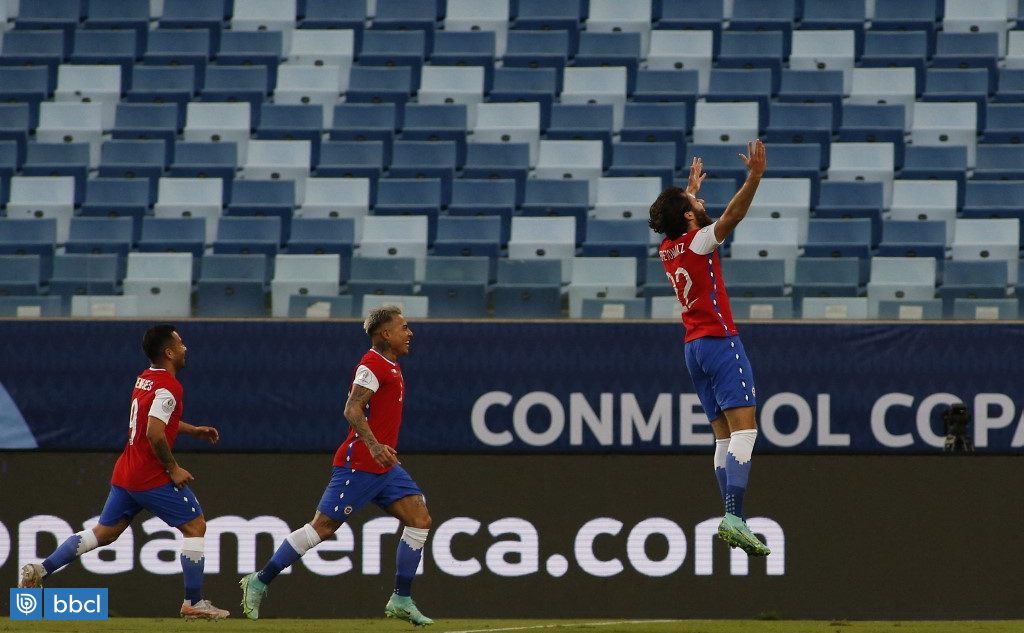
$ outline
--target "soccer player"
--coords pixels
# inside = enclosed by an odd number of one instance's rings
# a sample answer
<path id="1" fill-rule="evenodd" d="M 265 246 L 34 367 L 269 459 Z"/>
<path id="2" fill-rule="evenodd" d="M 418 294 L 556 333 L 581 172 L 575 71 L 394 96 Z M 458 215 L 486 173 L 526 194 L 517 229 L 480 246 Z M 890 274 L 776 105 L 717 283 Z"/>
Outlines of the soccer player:
<path id="1" fill-rule="evenodd" d="M 702 160 L 694 157 L 686 189 L 671 187 L 662 192 L 650 208 L 650 228 L 665 236 L 659 248 L 659 255 L 669 280 L 682 306 L 682 319 L 685 329 L 685 361 L 701 403 L 711 424 L 716 440 L 714 467 L 726 511 L 717 533 L 732 547 L 740 547 L 750 555 L 767 556 L 771 551 L 750 530 L 744 519 L 743 503 L 757 431 L 755 418 L 756 396 L 753 374 L 733 320 L 717 249 L 747 213 L 766 167 L 765 147 L 759 139 L 748 144 L 748 153 L 739 155 L 748 170 L 747 178 L 716 222 L 704 210 L 703 200 L 696 197 L 704 177 Z"/>
<path id="2" fill-rule="evenodd" d="M 187 348 L 173 325 L 161 324 L 149 328 L 143 338 L 142 348 L 152 365 L 137 377 L 132 395 L 126 445 L 114 468 L 109 494 L 96 527 L 73 534 L 40 564 L 28 564 L 21 569 L 19 587 L 40 587 L 44 578 L 87 552 L 114 542 L 142 509 L 146 509 L 183 534 L 180 558 L 184 580 L 185 596 L 179 614 L 186 619 L 220 620 L 227 617 L 230 612 L 218 608 L 202 597 L 205 521 L 201 506 L 188 484 L 194 476 L 177 462 L 171 450 L 180 432 L 215 444 L 219 439 L 218 430 L 208 426 L 194 426 L 181 420 L 183 388 L 176 375 L 184 367 Z"/>
<path id="3" fill-rule="evenodd" d="M 423 615 L 411 598 L 411 584 L 416 573 L 431 524 L 431 519 L 421 490 L 399 463 L 396 450 L 403 406 L 404 384 L 398 358 L 409 353 L 412 332 L 397 306 L 383 306 L 370 312 L 364 323 L 364 330 L 371 340 L 372 346 L 354 370 L 344 414 L 351 427 L 346 438 L 334 455 L 332 475 L 311 522 L 291 533 L 261 571 L 249 574 L 241 579 L 243 613 L 255 621 L 268 586 L 282 570 L 294 564 L 303 554 L 339 529 L 352 513 L 372 502 L 399 520 L 405 526 L 397 549 L 395 587 L 385 608 L 385 614 L 421 626 L 432 624 L 433 620 Z"/>

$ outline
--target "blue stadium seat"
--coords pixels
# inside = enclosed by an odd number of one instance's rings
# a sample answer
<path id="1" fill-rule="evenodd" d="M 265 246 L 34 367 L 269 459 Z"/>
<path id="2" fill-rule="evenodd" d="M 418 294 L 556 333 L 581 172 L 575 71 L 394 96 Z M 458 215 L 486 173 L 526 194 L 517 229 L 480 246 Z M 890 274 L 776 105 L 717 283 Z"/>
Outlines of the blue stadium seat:
<path id="1" fill-rule="evenodd" d="M 101 155 L 99 167 L 99 176 L 105 178 L 148 178 L 151 192 L 151 199 L 155 199 L 158 178 L 162 175 L 166 165 L 168 150 L 168 141 L 160 139 L 154 140 L 113 140 L 104 142 L 101 148 Z"/>
<path id="2" fill-rule="evenodd" d="M 428 243 L 432 244 L 436 237 L 438 216 L 442 205 L 442 181 L 437 178 L 407 179 L 386 178 L 380 180 L 378 184 L 377 198 L 374 210 L 374 215 L 409 216 L 407 215 L 428 216 Z"/>
<path id="3" fill-rule="evenodd" d="M 860 292 L 861 261 L 851 257 L 826 258 L 816 257 L 802 257 L 797 259 L 792 296 L 798 302 L 802 302 L 804 297 L 823 297 L 858 296 Z M 730 282 L 729 287 L 731 292 L 732 286 Z"/>
<path id="4" fill-rule="evenodd" d="M 838 128 L 842 109 L 842 101 L 844 93 L 844 84 L 843 71 L 839 70 L 829 71 L 783 70 L 781 74 L 781 80 L 777 98 L 779 102 L 812 103 L 828 103 L 832 104 L 833 120 L 833 129 Z"/>
<path id="5" fill-rule="evenodd" d="M 276 217 L 280 219 L 281 237 L 281 245 L 287 242 L 290 235 L 291 220 L 296 204 L 295 182 L 287 180 L 234 180 L 231 185 L 230 201 L 223 214 L 232 217 L 243 216 Z"/>
<path id="6" fill-rule="evenodd" d="M 94 178 L 87 181 L 84 201 L 79 214 L 84 217 L 101 218 L 128 219 L 128 244 L 137 242 L 141 234 L 142 217 L 146 215 L 153 200 L 151 184 L 144 179 L 110 178 Z M 126 251 L 120 252 L 126 255 Z"/>
<path id="7" fill-rule="evenodd" d="M 0 255 L 37 255 L 40 259 L 41 270 L 44 277 L 49 277 L 52 270 L 53 260 L 57 239 L 57 222 L 55 218 L 46 218 L 23 220 L 9 220 L 5 218 L 0 220 Z"/>
<path id="8" fill-rule="evenodd" d="M 493 278 L 495 261 L 501 253 L 502 237 L 502 218 L 495 216 L 469 217 L 450 216 L 439 218 L 437 238 L 434 243 L 434 254 L 442 256 L 489 257 L 491 262 L 491 278 Z"/>
<path id="9" fill-rule="evenodd" d="M 823 144 L 831 142 L 834 118 L 831 103 L 786 103 L 774 102 L 768 108 L 768 123 L 765 132 L 765 141 L 773 143 L 814 143 Z"/>
<path id="10" fill-rule="evenodd" d="M 65 254 L 54 257 L 53 274 L 49 281 L 49 294 L 60 296 L 64 313 L 70 312 L 71 296 L 76 295 L 116 295 L 120 280 L 120 266 L 117 255 L 110 254 Z"/>
<path id="11" fill-rule="evenodd" d="M 1016 180 L 1024 179 L 1024 151 L 1019 144 L 982 144 L 977 147 L 977 152 L 973 179 Z"/>
<path id="12" fill-rule="evenodd" d="M 221 33 L 225 15 L 225 0 L 164 0 L 164 10 L 159 22 L 160 29 L 193 29 L 208 34 L 212 50 L 219 50 Z"/>
<path id="13" fill-rule="evenodd" d="M 432 66 L 479 66 L 484 68 L 485 76 L 485 92 L 490 92 L 493 86 L 495 53 L 496 49 L 496 34 L 492 31 L 438 31 L 434 37 L 433 49 L 429 59 Z"/>
<path id="14" fill-rule="evenodd" d="M 706 101 L 713 102 L 754 102 L 758 103 L 760 115 L 759 120 L 759 128 L 764 130 L 768 121 L 768 106 L 774 91 L 772 75 L 770 69 L 756 68 L 751 69 L 715 68 L 710 72 L 709 89 L 705 96 Z"/>
<path id="15" fill-rule="evenodd" d="M 721 45 L 716 64 L 720 68 L 769 68 L 772 74 L 772 92 L 779 92 L 780 80 L 783 62 L 783 58 L 788 56 L 784 33 L 779 31 L 749 32 L 741 32 L 723 31 Z"/>
<path id="16" fill-rule="evenodd" d="M 455 257 L 431 256 L 426 259 L 425 277 L 421 285 L 421 293 L 429 298 L 430 317 L 465 318 L 477 318 L 486 316 L 487 287 L 490 276 L 490 259 L 486 257 Z"/>
<path id="17" fill-rule="evenodd" d="M 515 18 L 511 24 L 511 28 L 536 32 L 549 32 L 557 30 L 565 33 L 565 55 L 574 55 L 577 50 L 582 18 L 586 17 L 586 2 L 582 0 L 517 0 L 518 9 L 514 12 Z M 514 37 L 512 30 L 509 34 L 507 51 L 513 50 L 512 44 Z"/>
<path id="18" fill-rule="evenodd" d="M 76 0 L 24 0 L 19 3 L 14 26 L 15 30 L 51 30 L 58 31 L 63 34 L 66 48 L 70 48 L 72 34 L 84 16 L 84 7 L 87 3 Z"/>
<path id="19" fill-rule="evenodd" d="M 988 103 L 987 107 L 985 127 L 981 131 L 980 141 L 984 143 L 1011 143 L 1018 144 L 1024 141 L 1024 105 L 1016 104 Z M 1 130 L 0 138 L 3 138 Z"/>
<path id="20" fill-rule="evenodd" d="M 814 30 L 852 30 L 855 35 L 855 50 L 858 57 L 862 54 L 864 46 L 866 15 L 866 8 L 864 0 L 832 0 L 828 3 L 814 2 L 804 2 L 803 17 L 800 28 Z"/>
<path id="21" fill-rule="evenodd" d="M 348 89 L 346 93 L 346 101 L 350 103 L 369 103 L 374 104 L 393 103 L 395 107 L 394 118 L 398 128 L 402 126 L 404 119 L 404 106 L 414 91 L 412 69 L 404 66 L 388 67 L 354 65 L 351 70 Z M 340 125 L 336 116 L 331 133 Z"/>
<path id="22" fill-rule="evenodd" d="M 410 104 L 406 107 L 404 125 L 402 131 L 402 139 L 409 141 L 449 141 L 456 143 L 456 167 L 461 169 L 465 162 L 466 155 L 467 109 L 466 104 Z"/>
<path id="23" fill-rule="evenodd" d="M 509 32 L 506 51 L 503 57 L 503 66 L 509 68 L 550 68 L 555 71 L 556 91 L 560 93 L 562 89 L 562 76 L 569 57 L 571 44 L 570 33 L 564 30 L 552 31 L 513 31 Z"/>
<path id="24" fill-rule="evenodd" d="M 26 159 L 22 167 L 22 175 L 29 176 L 72 176 L 75 180 L 75 194 L 74 201 L 76 205 L 81 204 L 84 197 L 85 185 L 89 167 L 89 143 L 29 143 L 26 147 Z"/>
<path id="25" fill-rule="evenodd" d="M 410 72 L 412 92 L 419 89 L 422 70 L 428 46 L 425 32 L 421 30 L 403 31 L 368 30 L 364 34 L 359 55 L 359 66 L 370 67 L 382 66 L 407 68 Z"/>
<path id="26" fill-rule="evenodd" d="M 167 218 L 145 217 L 142 223 L 142 231 L 138 246 L 139 252 L 150 252 L 189 253 L 194 257 L 202 257 L 206 233 L 205 218 Z M 194 267 L 194 271 L 198 272 L 198 268 Z"/>
<path id="27" fill-rule="evenodd" d="M 904 140 L 905 133 L 904 129 L 905 115 L 903 105 L 885 105 L 845 104 L 842 110 L 842 122 L 838 132 L 840 141 L 863 142 L 884 142 L 893 143 L 895 169 L 901 169 L 903 165 L 905 145 Z"/>
<path id="28" fill-rule="evenodd" d="M 268 278 L 270 278 L 273 256 L 277 254 L 282 243 L 281 221 L 279 217 L 221 217 L 218 226 L 217 239 L 213 245 L 213 253 L 218 254 L 261 254 L 267 256 Z"/>
<path id="29" fill-rule="evenodd" d="M 694 113 L 685 103 L 643 103 L 633 102 L 626 104 L 624 111 L 624 120 L 620 135 L 621 141 L 642 142 L 671 142 L 675 144 L 676 152 L 676 167 L 680 167 L 685 154 L 686 134 L 692 130 Z"/>
<path id="30" fill-rule="evenodd" d="M 728 280 L 727 284 L 730 296 L 739 297 L 776 297 L 783 296 L 785 281 L 784 259 L 737 259 L 727 258 L 722 260 L 723 276 Z"/>
<path id="31" fill-rule="evenodd" d="M 317 177 L 366 178 L 370 180 L 371 206 L 375 201 L 376 184 L 382 173 L 385 159 L 385 144 L 380 141 L 324 141 L 321 146 L 321 154 L 316 170 Z"/>
<path id="32" fill-rule="evenodd" d="M 988 72 L 984 69 L 954 69 L 930 68 L 926 71 L 925 90 L 920 97 L 922 101 L 945 102 L 963 102 L 968 101 L 976 103 L 978 116 L 977 129 L 984 129 L 985 123 L 985 107 L 989 92 L 989 85 Z"/>
<path id="33" fill-rule="evenodd" d="M 996 92 L 998 75 L 999 40 L 996 32 L 973 32 L 965 33 L 939 32 L 936 37 L 936 50 L 931 65 L 936 68 L 985 69 L 988 73 L 989 80 L 988 93 Z"/>
<path id="34" fill-rule="evenodd" d="M 730 30 L 739 31 L 777 31 L 782 32 L 785 44 L 784 51 L 784 56 L 789 57 L 793 25 L 802 12 L 803 1 L 793 0 L 735 0 L 729 26 Z"/>
<path id="35" fill-rule="evenodd" d="M 313 166 L 319 163 L 321 143 L 323 132 L 323 110 L 319 105 L 287 104 L 268 104 L 263 104 L 259 124 L 256 131 L 256 138 L 270 140 L 308 140 L 311 144 L 311 158 Z"/>
<path id="36" fill-rule="evenodd" d="M 529 179 L 526 184 L 524 199 L 521 209 L 522 215 L 541 217 L 572 217 L 576 219 L 576 244 L 581 243 L 585 237 L 585 232 L 589 200 L 589 189 L 587 181 L 576 179 L 553 180 L 545 179 Z"/>
<path id="37" fill-rule="evenodd" d="M 686 104 L 688 116 L 687 123 L 688 129 L 692 127 L 694 120 L 695 106 L 699 89 L 699 75 L 697 70 L 639 70 L 637 76 L 637 84 L 632 96 L 634 102 L 679 103 Z"/>
<path id="38" fill-rule="evenodd" d="M 398 122 L 398 107 L 392 103 L 358 104 L 346 103 L 335 106 L 332 125 L 329 136 L 331 140 L 356 141 L 379 141 L 383 143 L 383 165 L 390 165 L 395 131 L 400 126 Z"/>
<path id="39" fill-rule="evenodd" d="M 997 102 L 1019 102 L 1024 101 L 1024 68 L 1001 68 L 999 72 L 997 92 L 992 99 Z"/>
<path id="40" fill-rule="evenodd" d="M 591 218 L 586 223 L 586 236 L 582 246 L 582 257 L 632 257 L 638 259 L 637 274 L 637 285 L 645 282 L 646 268 L 643 264 L 648 259 L 649 243 L 649 229 L 645 222 L 633 220 L 608 220 Z"/>
<path id="41" fill-rule="evenodd" d="M 492 292 L 495 317 L 514 318 L 557 318 L 561 316 L 561 263 L 553 259 L 530 259 L 526 260 L 506 259 L 498 259 L 497 283 Z"/>
<path id="42" fill-rule="evenodd" d="M 207 64 L 212 52 L 210 31 L 206 28 L 186 29 L 177 29 L 159 28 L 149 33 L 146 51 L 143 55 L 143 60 L 146 64 L 161 67 L 191 67 L 193 70 L 191 92 L 196 93 L 204 84 Z"/>
<path id="43" fill-rule="evenodd" d="M 126 92 L 126 101 L 135 103 L 174 104 L 177 108 L 177 128 L 181 129 L 185 123 L 186 105 L 193 97 L 195 90 L 195 70 L 191 67 L 180 67 L 170 66 L 164 67 L 134 66 L 132 78 L 132 87 Z"/>
<path id="44" fill-rule="evenodd" d="M 418 31 L 423 33 L 428 50 L 432 47 L 435 28 L 438 19 L 444 16 L 445 2 L 438 1 L 408 0 L 377 0 L 376 12 L 374 16 L 371 29 L 386 29 L 400 31 Z"/>
<path id="45" fill-rule="evenodd" d="M 178 134 L 180 117 L 177 104 L 172 103 L 119 103 L 116 108 L 114 129 L 112 131 L 112 138 L 122 140 L 162 140 L 165 144 L 165 152 L 164 165 L 168 164 L 172 158 L 173 146 Z"/>
<path id="46" fill-rule="evenodd" d="M 514 179 L 457 179 L 453 184 L 452 199 L 448 209 L 449 216 L 478 217 L 497 217 L 500 223 L 500 245 L 507 245 L 510 235 L 512 214 L 517 204 L 516 191 L 517 187 Z"/>
<path id="47" fill-rule="evenodd" d="M 700 197 L 705 200 L 705 210 L 714 217 L 720 216 L 729 202 L 735 194 L 739 187 L 735 178 L 708 178 L 703 184 L 700 191 Z M 685 189 L 686 184 L 681 178 L 675 185 Z"/>
<path id="48" fill-rule="evenodd" d="M 273 91 L 277 84 L 278 65 L 283 53 L 283 39 L 281 31 L 230 31 L 223 32 L 217 59 L 217 66 L 264 66 L 267 70 L 267 92 Z"/>
<path id="49" fill-rule="evenodd" d="M 961 217 L 968 219 L 1008 219 L 1017 218 L 1021 225 L 1021 236 L 1024 237 L 1024 211 L 1019 202 L 1024 194 L 1024 181 L 969 180 L 966 184 L 966 190 Z M 1024 244 L 1024 238 L 1020 243 Z"/>
<path id="50" fill-rule="evenodd" d="M 675 143 L 653 142 L 622 142 L 613 144 L 611 164 L 605 174 L 609 176 L 632 177 L 643 177 L 648 176 L 661 178 L 663 187 L 667 188 L 671 185 L 678 160 Z"/>
<path id="51" fill-rule="evenodd" d="M 42 280 L 41 273 L 41 258 L 37 255 L 0 255 L 0 296 L 36 295 L 40 293 Z"/>
<path id="52" fill-rule="evenodd" d="M 235 143 L 194 142 L 180 141 L 175 144 L 174 159 L 169 168 L 170 175 L 180 177 L 205 178 L 222 178 L 225 182 L 225 202 L 227 201 L 228 185 L 233 179 L 238 165 L 237 156 L 238 152 Z"/>
<path id="53" fill-rule="evenodd" d="M 82 26 L 87 29 L 132 29 L 137 35 L 137 48 L 135 52 L 135 57 L 141 57 L 145 49 L 146 41 L 149 30 L 150 14 L 150 7 L 144 2 L 132 2 L 128 0 L 89 0 L 87 4 L 87 14 Z"/>
<path id="54" fill-rule="evenodd" d="M 11 177 L 15 175 L 24 163 L 24 161 L 18 158 L 19 149 L 16 141 L 0 141 L 0 180 L 3 184 L 0 189 L 3 189 L 2 194 L 5 200 L 10 197 L 9 185 Z M 26 146 L 26 155 L 27 153 L 27 144 Z"/>
<path id="55" fill-rule="evenodd" d="M 48 76 L 48 90 L 52 91 L 55 87 L 57 66 L 63 62 L 66 57 L 67 48 L 63 33 L 56 31 L 44 31 L 13 30 L 5 34 L 0 51 L 0 66 L 17 66 L 46 68 Z"/>
<path id="56" fill-rule="evenodd" d="M 815 212 L 821 212 L 822 217 L 841 217 L 860 212 L 867 212 L 870 218 L 876 216 L 881 217 L 884 206 L 884 188 L 882 182 L 846 181 L 823 181 L 821 185 L 820 192 L 816 199 Z"/>
<path id="57" fill-rule="evenodd" d="M 355 50 L 360 50 L 363 32 L 366 20 L 367 7 L 366 3 L 354 2 L 347 0 L 306 0 L 305 14 L 299 22 L 298 29 L 345 29 L 353 31 Z"/>
<path id="58" fill-rule="evenodd" d="M 937 147 L 939 146 L 915 147 L 911 145 L 906 147 L 903 168 L 899 176 L 904 179 L 956 180 L 958 184 L 958 206 L 963 206 L 967 165 L 967 147 L 961 146 Z"/>
<path id="59" fill-rule="evenodd" d="M 242 255 L 212 254 L 203 257 L 201 263 L 201 274 L 197 284 L 196 303 L 196 315 L 204 317 L 262 317 L 267 315 L 267 271 L 266 258 L 261 255 Z"/>
<path id="60" fill-rule="evenodd" d="M 269 73 L 267 68 L 262 66 L 224 66 L 213 64 L 207 67 L 206 74 L 200 96 L 200 100 L 206 102 L 249 102 L 252 125 L 258 126 L 262 104 L 269 93 Z"/>
<path id="61" fill-rule="evenodd" d="M 642 38 L 640 33 L 630 32 L 589 32 L 585 31 L 580 34 L 579 49 L 572 62 L 575 67 L 619 66 L 627 68 L 627 93 L 631 93 L 635 90 L 639 60 L 646 56 L 642 50 Z"/>
<path id="62" fill-rule="evenodd" d="M 341 278 L 346 280 L 355 242 L 355 233 L 354 220 L 350 218 L 293 218 L 291 225 L 291 233 L 287 246 L 288 254 L 336 254 L 340 256 L 342 269 Z"/>
<path id="63" fill-rule="evenodd" d="M 610 319 L 614 320 L 625 319 L 646 319 L 648 316 L 647 301 L 640 298 L 615 299 L 603 298 L 592 298 L 588 297 L 581 300 L 580 319 Z"/>
<path id="64" fill-rule="evenodd" d="M 915 94 L 921 94 L 925 85 L 925 73 L 929 57 L 929 35 L 924 30 L 904 31 L 890 31 L 868 30 L 865 35 L 863 54 L 860 58 L 860 67 L 888 68 L 893 67 L 913 67 L 915 71 Z"/>
<path id="65" fill-rule="evenodd" d="M 660 16 L 655 25 L 657 29 L 709 30 L 713 32 L 714 51 L 716 55 L 720 49 L 722 26 L 725 19 L 724 8 L 722 0 L 662 0 Z"/>
<path id="66" fill-rule="evenodd" d="M 412 295 L 414 291 L 415 265 L 415 258 L 394 257 L 386 258 L 354 257 L 347 291 L 355 298 L 355 307 L 361 309 L 363 295 Z"/>
<path id="67" fill-rule="evenodd" d="M 645 283 L 642 289 L 641 294 L 646 298 L 668 296 L 675 296 L 673 289 L 666 276 L 663 264 L 659 258 L 649 258 L 644 261 L 645 277 Z"/>
<path id="68" fill-rule="evenodd" d="M 945 258 L 946 231 L 945 221 L 889 220 L 883 224 L 883 236 L 877 254 L 881 256 L 902 257 L 933 257 L 939 259 Z"/>
<path id="69" fill-rule="evenodd" d="M 1006 298 L 1008 283 L 1008 269 L 1004 261 L 991 261 L 951 260 L 945 262 L 942 273 L 943 283 L 937 290 L 939 297 L 943 300 L 945 316 L 952 316 L 955 298 Z"/>
<path id="70" fill-rule="evenodd" d="M 828 158 L 823 149 L 822 145 L 811 143 L 768 143 L 766 150 L 772 152 L 773 160 L 772 177 L 791 178 L 807 178 L 811 179 L 812 198 L 817 194 L 819 183 L 819 171 L 828 167 Z M 745 172 L 738 177 L 745 178 Z M 744 145 L 742 153 L 747 153 Z M 741 162 L 740 167 L 746 169 Z"/>
<path id="71" fill-rule="evenodd" d="M 447 206 L 451 198 L 451 189 L 457 162 L 457 144 L 452 141 L 397 141 L 394 143 L 392 162 L 388 172 L 388 177 L 422 179 L 427 178 L 438 179 L 441 184 L 441 206 Z"/>
<path id="72" fill-rule="evenodd" d="M 825 257 L 829 258 L 848 257 L 859 258 L 866 261 L 870 258 L 872 247 L 872 228 L 871 221 L 867 219 L 836 220 L 832 219 L 812 219 L 809 223 L 807 240 L 804 252 L 806 257 Z"/>
<path id="73" fill-rule="evenodd" d="M 941 17 L 941 7 L 942 3 L 937 0 L 876 0 L 874 16 L 872 20 L 872 29 L 882 31 L 913 31 L 922 30 L 927 32 L 929 40 L 929 55 L 934 54 L 936 23 L 937 19 Z"/>
<path id="74" fill-rule="evenodd" d="M 7 103 L 24 103 L 29 105 L 29 127 L 34 130 L 38 124 L 39 118 L 39 104 L 52 93 L 50 73 L 47 67 L 0 67 L 0 101 Z"/>
<path id="75" fill-rule="evenodd" d="M 29 135 L 30 115 L 30 106 L 25 103 L 0 103 L 0 141 L 15 141 L 17 145 L 17 164 L 20 165 L 24 160 Z"/>
<path id="76" fill-rule="evenodd" d="M 467 157 L 463 172 L 464 177 L 474 179 L 501 180 L 512 180 L 515 184 L 515 203 L 520 203 L 524 198 L 524 191 L 529 170 L 529 143 L 469 143 L 467 147 Z"/>
<path id="77" fill-rule="evenodd" d="M 611 145 L 613 125 L 613 106 L 609 104 L 589 104 L 583 105 L 559 103 L 552 105 L 550 123 L 547 129 L 546 138 L 554 140 L 599 140 L 603 143 L 604 168 L 607 168 L 611 158 Z"/>
<path id="78" fill-rule="evenodd" d="M 131 72 L 133 65 L 139 56 L 138 52 L 140 48 L 138 32 L 132 29 L 126 30 L 117 29 L 103 30 L 80 29 L 75 31 L 73 47 L 68 61 L 79 64 L 116 64 L 121 66 L 121 86 L 122 92 L 130 87 Z"/>
<path id="79" fill-rule="evenodd" d="M 501 67 L 495 69 L 493 86 L 487 98 L 488 102 L 536 102 L 540 104 L 540 118 L 541 130 L 546 129 L 550 121 L 550 110 L 556 94 L 560 89 L 560 75 L 555 68 L 523 68 Z"/>
<path id="80" fill-rule="evenodd" d="M 705 171 L 710 174 L 714 174 L 716 178 L 737 179 L 745 179 L 747 174 L 746 168 L 736 154 L 746 152 L 746 146 L 732 145 L 689 144 L 687 148 L 687 153 L 683 165 L 690 165 L 694 157 L 699 157 L 703 159 Z M 775 157 L 773 152 L 773 176 L 776 165 L 774 161 Z"/>

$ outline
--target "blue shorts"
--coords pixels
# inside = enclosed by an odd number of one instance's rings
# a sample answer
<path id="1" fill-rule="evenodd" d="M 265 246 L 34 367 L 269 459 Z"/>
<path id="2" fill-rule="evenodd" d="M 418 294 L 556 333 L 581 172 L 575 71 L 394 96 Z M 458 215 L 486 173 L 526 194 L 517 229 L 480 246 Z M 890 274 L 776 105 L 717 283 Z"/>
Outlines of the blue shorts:
<path id="1" fill-rule="evenodd" d="M 738 335 L 728 337 L 705 337 L 693 340 L 685 344 L 685 361 L 699 399 L 709 420 L 712 421 L 721 415 L 724 410 L 748 406 L 756 406 L 756 394 L 751 366 Z"/>
<path id="2" fill-rule="evenodd" d="M 186 484 L 176 489 L 172 483 L 167 484 L 145 491 L 131 491 L 111 484 L 111 489 L 98 522 L 106 526 L 113 526 L 123 518 L 130 522 L 142 509 L 148 510 L 172 527 L 178 527 L 203 515 L 203 511 L 195 495 Z"/>
<path id="3" fill-rule="evenodd" d="M 383 509 L 402 498 L 413 495 L 422 495 L 420 488 L 400 465 L 395 465 L 387 473 L 378 474 L 334 466 L 332 476 L 317 507 L 320 512 L 339 522 L 345 522 L 350 515 L 371 501 Z"/>

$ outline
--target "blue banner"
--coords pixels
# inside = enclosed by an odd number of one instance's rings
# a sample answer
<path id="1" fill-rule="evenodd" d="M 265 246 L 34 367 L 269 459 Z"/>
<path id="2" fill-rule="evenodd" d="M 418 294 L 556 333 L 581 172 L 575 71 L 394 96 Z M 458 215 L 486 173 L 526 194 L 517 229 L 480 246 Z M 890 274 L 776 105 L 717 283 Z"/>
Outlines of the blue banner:
<path id="1" fill-rule="evenodd" d="M 683 363 L 682 327 L 673 323 L 531 322 L 423 322 L 413 322 L 412 353 L 401 360 L 406 384 L 405 412 L 399 450 L 410 452 L 705 452 L 712 443 L 712 434 Z M 964 402 L 974 417 L 967 431 L 978 452 L 1017 453 L 1024 447 L 1024 377 L 1016 351 L 1024 348 L 1024 326 L 1017 324 L 882 324 L 761 323 L 741 325 L 741 336 L 753 367 L 759 403 L 759 452 L 940 452 L 946 437 L 941 414 L 954 402 Z M 332 451 L 348 431 L 342 412 L 352 369 L 369 346 L 360 324 L 352 321 L 184 321 L 178 327 L 189 352 L 182 374 L 186 422 L 218 426 L 221 451 Z M 38 448 L 46 450 L 120 450 L 128 436 L 129 398 L 135 377 L 147 364 L 139 347 L 146 322 L 11 321 L 0 322 L 0 448 Z M 179 449 L 199 448 L 198 442 L 182 437 Z"/>

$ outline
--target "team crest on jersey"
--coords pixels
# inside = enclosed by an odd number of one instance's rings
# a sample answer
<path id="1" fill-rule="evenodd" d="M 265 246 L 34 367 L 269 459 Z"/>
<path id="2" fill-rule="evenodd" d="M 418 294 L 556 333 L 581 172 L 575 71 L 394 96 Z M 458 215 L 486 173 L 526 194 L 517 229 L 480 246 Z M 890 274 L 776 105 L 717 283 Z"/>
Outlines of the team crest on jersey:
<path id="1" fill-rule="evenodd" d="M 353 510 L 352 506 L 345 506 L 343 512 L 346 516 L 351 514 Z"/>
<path id="2" fill-rule="evenodd" d="M 175 402 L 169 399 L 164 401 L 162 407 L 166 413 L 170 413 L 174 411 L 175 406 Z"/>

